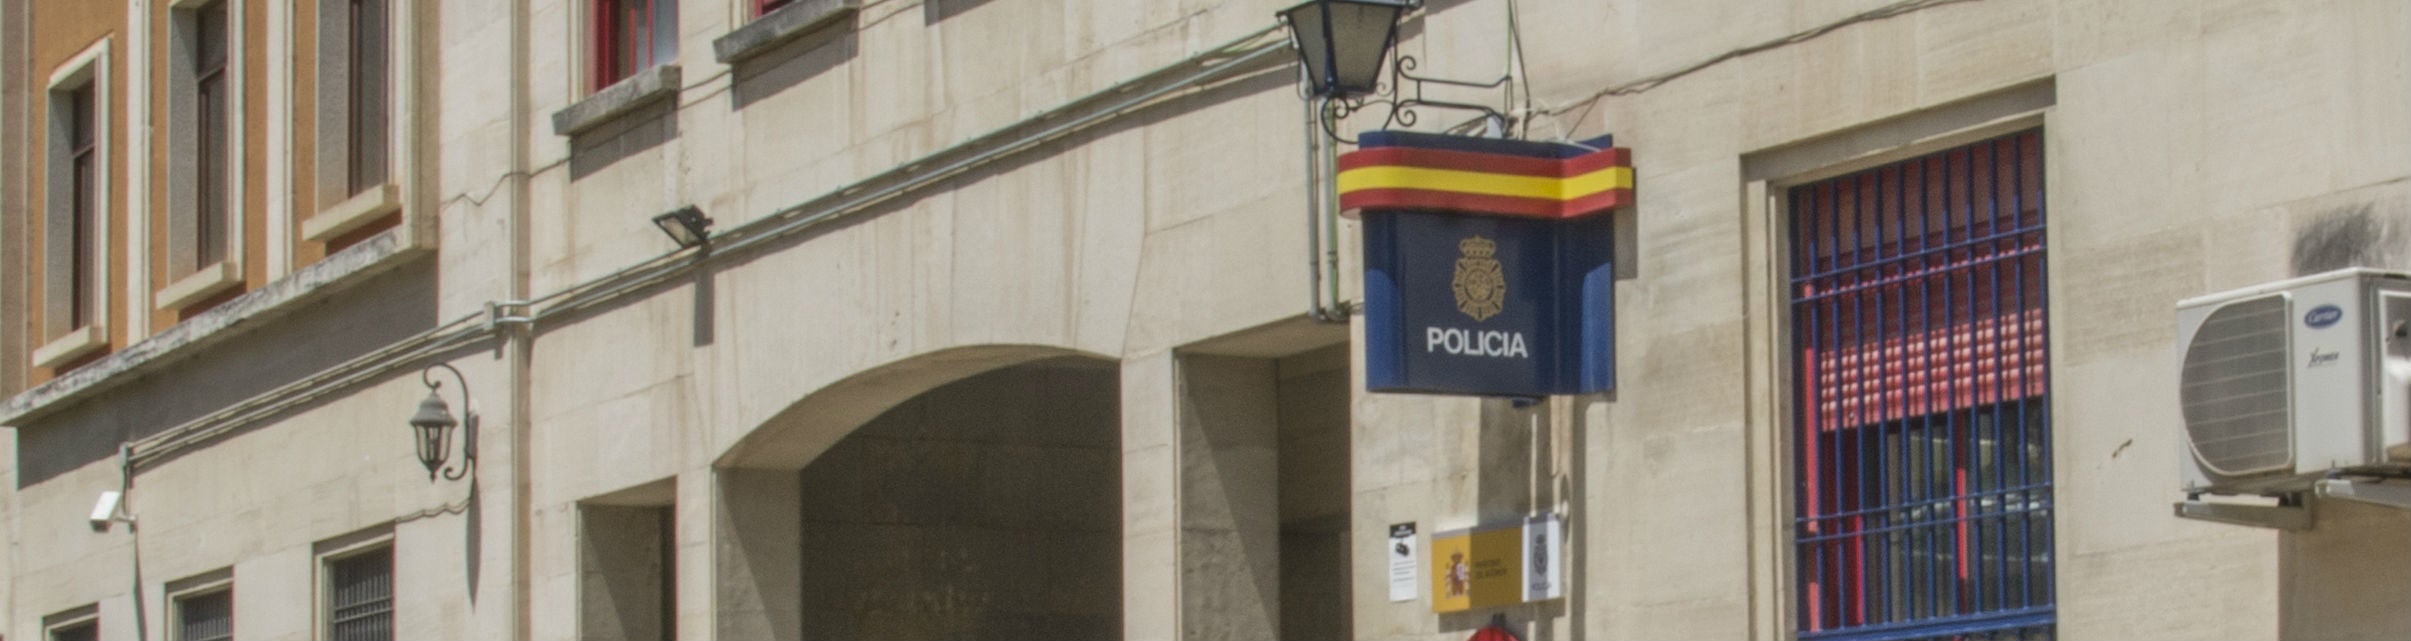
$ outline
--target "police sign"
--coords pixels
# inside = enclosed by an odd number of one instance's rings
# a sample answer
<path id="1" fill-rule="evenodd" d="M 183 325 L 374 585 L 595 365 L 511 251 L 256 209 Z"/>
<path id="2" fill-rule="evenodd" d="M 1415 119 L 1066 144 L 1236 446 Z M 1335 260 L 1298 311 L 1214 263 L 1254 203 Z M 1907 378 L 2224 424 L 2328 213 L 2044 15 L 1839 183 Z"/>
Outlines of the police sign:
<path id="1" fill-rule="evenodd" d="M 1362 218 L 1365 232 L 1368 387 L 1376 391 L 1522 396 L 1597 392 L 1612 388 L 1612 223 L 1606 212 L 1630 201 L 1630 167 L 1626 150 L 1377 131 L 1363 136 L 1363 147 L 1341 159 L 1342 206 Z"/>

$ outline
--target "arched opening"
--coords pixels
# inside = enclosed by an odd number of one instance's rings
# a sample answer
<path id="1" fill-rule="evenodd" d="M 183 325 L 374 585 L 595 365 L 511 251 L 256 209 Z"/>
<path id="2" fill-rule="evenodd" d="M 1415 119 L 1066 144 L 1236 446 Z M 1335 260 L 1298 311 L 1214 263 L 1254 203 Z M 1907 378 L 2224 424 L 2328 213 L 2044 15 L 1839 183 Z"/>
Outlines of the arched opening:
<path id="1" fill-rule="evenodd" d="M 805 639 L 1113 639 L 1121 635 L 1120 384 L 1115 363 L 1084 357 L 1064 357 L 1011 365 L 947 383 L 896 404 L 836 441 L 798 473 L 801 631 Z"/>

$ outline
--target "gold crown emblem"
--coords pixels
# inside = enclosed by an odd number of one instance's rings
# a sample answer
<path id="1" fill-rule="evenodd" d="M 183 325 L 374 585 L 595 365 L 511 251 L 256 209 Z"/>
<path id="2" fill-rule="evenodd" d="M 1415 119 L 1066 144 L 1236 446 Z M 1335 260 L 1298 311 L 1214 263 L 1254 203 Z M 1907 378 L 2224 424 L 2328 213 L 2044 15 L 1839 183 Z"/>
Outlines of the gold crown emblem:
<path id="1" fill-rule="evenodd" d="M 1463 256 L 1467 258 L 1485 259 L 1493 256 L 1496 249 L 1496 242 L 1479 236 L 1471 236 L 1460 241 L 1459 246 Z"/>

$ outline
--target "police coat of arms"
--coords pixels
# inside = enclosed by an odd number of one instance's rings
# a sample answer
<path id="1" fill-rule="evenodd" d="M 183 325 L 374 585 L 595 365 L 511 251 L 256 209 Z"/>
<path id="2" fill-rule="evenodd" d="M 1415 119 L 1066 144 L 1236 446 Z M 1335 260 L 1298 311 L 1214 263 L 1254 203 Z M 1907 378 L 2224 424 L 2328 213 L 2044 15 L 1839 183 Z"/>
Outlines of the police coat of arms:
<path id="1" fill-rule="evenodd" d="M 1496 242 L 1476 235 L 1460 240 L 1461 257 L 1456 261 L 1451 285 L 1459 311 L 1478 321 L 1482 321 L 1501 312 L 1506 291 L 1506 283 L 1500 262 L 1494 258 Z"/>

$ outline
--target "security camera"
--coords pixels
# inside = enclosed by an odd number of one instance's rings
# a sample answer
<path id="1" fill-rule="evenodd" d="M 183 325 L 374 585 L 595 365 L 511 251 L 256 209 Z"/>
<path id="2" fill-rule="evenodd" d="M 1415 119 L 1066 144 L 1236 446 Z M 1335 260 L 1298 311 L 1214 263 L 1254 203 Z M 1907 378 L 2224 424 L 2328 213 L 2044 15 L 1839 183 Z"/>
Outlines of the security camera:
<path id="1" fill-rule="evenodd" d="M 90 526 L 95 533 L 106 532 L 112 523 L 117 522 L 133 523 L 133 518 L 124 512 L 122 491 L 104 491 L 99 496 L 89 518 Z"/>

